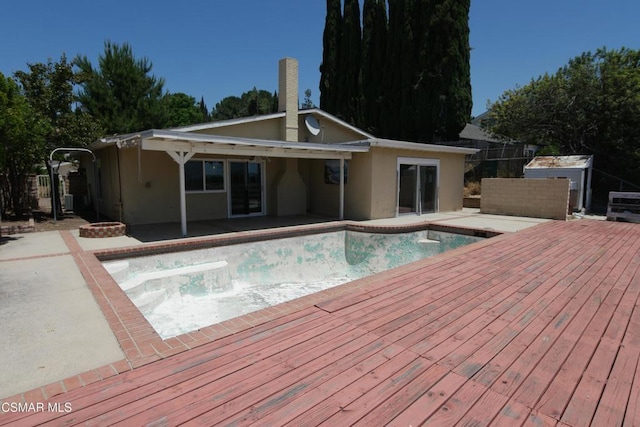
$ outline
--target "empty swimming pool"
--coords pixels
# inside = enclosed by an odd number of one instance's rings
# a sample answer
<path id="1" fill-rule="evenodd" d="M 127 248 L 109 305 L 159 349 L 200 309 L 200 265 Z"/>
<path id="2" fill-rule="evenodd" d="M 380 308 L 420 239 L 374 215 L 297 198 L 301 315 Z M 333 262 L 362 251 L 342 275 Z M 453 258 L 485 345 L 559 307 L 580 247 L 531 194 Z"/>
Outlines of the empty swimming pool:
<path id="1" fill-rule="evenodd" d="M 324 233 L 193 250 L 110 261 L 104 261 L 103 265 L 159 334 L 164 339 L 313 293 L 325 289 L 447 251 L 483 239 L 478 237 L 428 230 L 398 234 L 376 234 L 342 230 Z"/>

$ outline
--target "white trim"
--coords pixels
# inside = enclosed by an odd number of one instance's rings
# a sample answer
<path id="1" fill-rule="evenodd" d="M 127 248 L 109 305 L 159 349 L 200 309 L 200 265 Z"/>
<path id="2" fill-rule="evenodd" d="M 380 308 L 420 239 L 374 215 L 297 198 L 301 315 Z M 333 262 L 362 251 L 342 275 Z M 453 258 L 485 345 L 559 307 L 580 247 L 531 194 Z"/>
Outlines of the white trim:
<path id="1" fill-rule="evenodd" d="M 419 178 L 419 172 L 416 173 L 416 187 L 415 200 L 418 202 L 416 208 L 417 208 L 416 212 L 400 213 L 399 208 L 400 180 L 400 165 L 432 166 L 436 166 L 436 183 L 435 206 L 434 213 L 439 213 L 440 177 L 440 160 L 438 159 L 419 158 L 409 157 L 397 157 L 396 176 L 397 176 L 396 197 L 396 217 L 408 215 L 422 215 L 421 206 L 422 201 L 419 196 L 420 191 Z"/>
<path id="2" fill-rule="evenodd" d="M 369 141 L 371 147 L 375 147 L 424 151 L 439 153 L 471 154 L 475 154 L 481 150 L 475 149 L 458 147 L 443 145 L 429 144 L 401 141 L 374 138 Z"/>

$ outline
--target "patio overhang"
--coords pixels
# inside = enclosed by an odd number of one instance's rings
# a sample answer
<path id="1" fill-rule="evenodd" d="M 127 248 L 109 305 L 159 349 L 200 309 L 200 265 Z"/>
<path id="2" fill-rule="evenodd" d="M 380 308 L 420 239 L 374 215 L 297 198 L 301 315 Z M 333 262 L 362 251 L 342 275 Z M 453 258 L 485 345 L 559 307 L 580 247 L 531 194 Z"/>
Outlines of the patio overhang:
<path id="1" fill-rule="evenodd" d="M 165 152 L 179 165 L 181 226 L 183 236 L 187 236 L 186 203 L 186 195 L 184 177 L 184 166 L 195 155 L 200 154 L 234 156 L 242 158 L 263 157 L 330 160 L 335 159 L 340 160 L 340 210 L 339 215 L 340 219 L 344 219 L 344 161 L 352 158 L 353 153 L 365 153 L 369 151 L 369 144 L 363 143 L 340 143 L 334 144 L 295 142 L 234 137 L 186 132 L 175 130 L 158 130 L 154 129 L 141 132 L 102 139 L 94 144 L 98 148 L 110 145 L 115 145 L 119 148 L 136 148 L 140 150 Z"/>
<path id="2" fill-rule="evenodd" d="M 335 144 L 326 144 L 299 142 L 291 142 L 268 140 L 232 137 L 165 130 L 151 130 L 140 133 L 140 139 L 141 149 L 146 150 L 172 152 L 186 152 L 196 154 L 209 154 L 239 156 L 260 156 L 290 158 L 323 159 L 350 159 L 353 153 L 369 151 L 369 147 L 365 145 Z"/>

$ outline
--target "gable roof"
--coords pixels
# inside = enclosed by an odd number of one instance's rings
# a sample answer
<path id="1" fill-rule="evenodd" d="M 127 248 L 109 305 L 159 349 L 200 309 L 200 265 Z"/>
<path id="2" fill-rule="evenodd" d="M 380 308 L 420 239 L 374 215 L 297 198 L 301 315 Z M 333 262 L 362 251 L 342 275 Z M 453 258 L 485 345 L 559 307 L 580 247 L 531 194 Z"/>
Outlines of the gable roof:
<path id="1" fill-rule="evenodd" d="M 495 138 L 488 133 L 479 126 L 474 124 L 467 123 L 459 135 L 459 138 L 463 139 L 481 141 L 495 142 L 499 142 L 499 140 Z"/>
<path id="2" fill-rule="evenodd" d="M 192 125 L 173 128 L 168 130 L 184 132 L 192 132 L 244 124 L 284 118 L 286 114 L 285 112 L 277 112 L 268 114 L 223 120 Z M 298 116 L 303 115 L 314 114 L 322 117 L 340 126 L 359 134 L 365 139 L 375 138 L 374 136 L 342 120 L 337 117 L 318 108 L 305 109 L 298 110 Z"/>

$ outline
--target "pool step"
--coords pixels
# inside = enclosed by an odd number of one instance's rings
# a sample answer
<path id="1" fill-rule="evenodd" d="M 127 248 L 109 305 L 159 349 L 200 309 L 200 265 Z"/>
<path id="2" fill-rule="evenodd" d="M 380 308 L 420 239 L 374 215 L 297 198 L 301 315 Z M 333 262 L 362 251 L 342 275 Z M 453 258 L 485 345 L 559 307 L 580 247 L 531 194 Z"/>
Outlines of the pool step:
<path id="1" fill-rule="evenodd" d="M 144 314 L 152 310 L 159 305 L 165 301 L 166 297 L 166 291 L 162 290 L 156 290 L 154 291 L 145 292 L 135 297 L 132 297 L 131 299 L 135 306 Z"/>
<path id="2" fill-rule="evenodd" d="M 108 273 L 112 276 L 115 281 L 119 283 L 127 278 L 129 271 L 129 262 L 126 260 L 120 260 L 118 261 L 111 261 L 103 264 Z"/>
<path id="3" fill-rule="evenodd" d="M 427 244 L 438 244 L 442 243 L 438 240 L 435 240 L 427 238 L 423 238 L 418 240 L 418 243 Z"/>
<path id="4" fill-rule="evenodd" d="M 151 272 L 141 273 L 123 282 L 119 283 L 123 291 L 127 293 L 130 297 L 134 297 L 143 293 L 158 290 L 168 291 L 172 288 L 183 285 L 189 282 L 191 276 L 195 274 L 202 273 L 206 274 L 213 273 L 213 280 L 219 280 L 220 275 L 224 276 L 229 274 L 227 270 L 228 265 L 227 260 L 207 263 L 156 271 Z M 225 282 L 227 281 L 221 278 L 221 281 Z"/>

